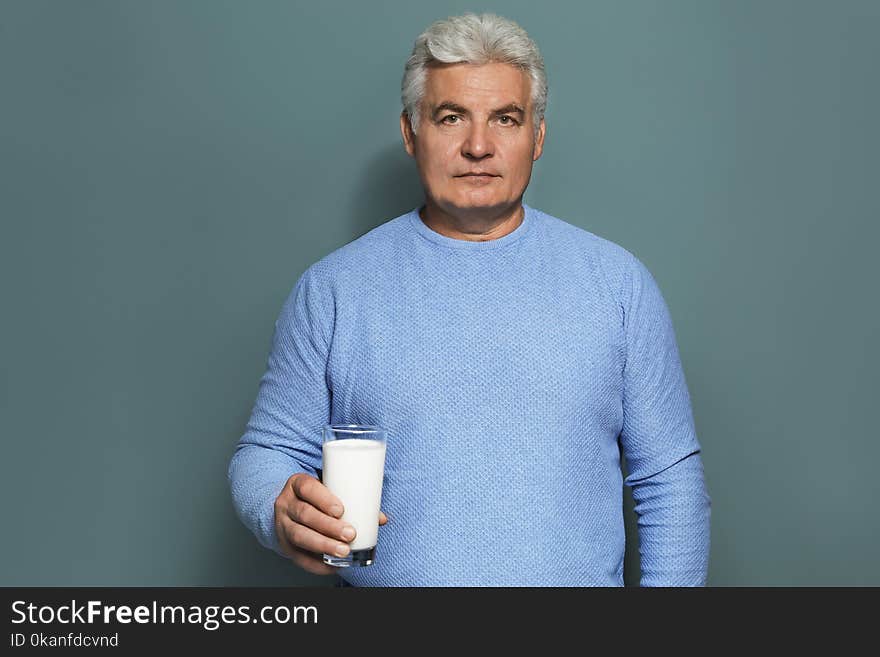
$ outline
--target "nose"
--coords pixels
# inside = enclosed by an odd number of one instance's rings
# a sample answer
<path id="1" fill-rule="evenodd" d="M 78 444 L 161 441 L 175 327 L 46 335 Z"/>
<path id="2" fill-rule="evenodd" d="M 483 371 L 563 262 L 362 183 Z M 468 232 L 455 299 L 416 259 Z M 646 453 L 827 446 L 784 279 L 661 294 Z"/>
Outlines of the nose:
<path id="1" fill-rule="evenodd" d="M 494 146 L 490 132 L 487 126 L 478 121 L 473 121 L 462 145 L 462 155 L 470 159 L 480 159 L 492 155 L 494 151 Z"/>

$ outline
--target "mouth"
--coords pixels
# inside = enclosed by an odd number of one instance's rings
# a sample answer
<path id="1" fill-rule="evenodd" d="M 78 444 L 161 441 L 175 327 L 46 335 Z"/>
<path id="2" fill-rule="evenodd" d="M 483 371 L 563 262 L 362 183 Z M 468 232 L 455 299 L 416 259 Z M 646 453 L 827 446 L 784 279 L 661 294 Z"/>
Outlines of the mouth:
<path id="1" fill-rule="evenodd" d="M 490 185 L 495 179 L 500 177 L 493 174 L 479 173 L 469 173 L 455 177 L 464 183 L 472 186 L 477 185 Z"/>
<path id="2" fill-rule="evenodd" d="M 489 186 L 494 180 L 501 176 L 497 176 L 489 174 L 465 174 L 460 176 L 455 176 L 462 182 L 473 187 L 478 186 Z"/>

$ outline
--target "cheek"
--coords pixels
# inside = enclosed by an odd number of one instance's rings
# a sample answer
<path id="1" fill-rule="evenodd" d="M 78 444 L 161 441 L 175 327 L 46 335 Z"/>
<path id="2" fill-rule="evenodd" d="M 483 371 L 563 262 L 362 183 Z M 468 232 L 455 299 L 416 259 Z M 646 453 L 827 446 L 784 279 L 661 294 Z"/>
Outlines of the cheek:
<path id="1" fill-rule="evenodd" d="M 517 149 L 514 168 L 516 178 L 525 178 L 528 174 L 533 162 L 532 160 L 533 150 L 530 144 Z"/>
<path id="2" fill-rule="evenodd" d="M 454 154 L 440 149 L 436 149 L 428 152 L 422 163 L 427 173 L 436 179 L 435 182 L 439 182 L 440 178 L 448 177 L 454 160 Z"/>

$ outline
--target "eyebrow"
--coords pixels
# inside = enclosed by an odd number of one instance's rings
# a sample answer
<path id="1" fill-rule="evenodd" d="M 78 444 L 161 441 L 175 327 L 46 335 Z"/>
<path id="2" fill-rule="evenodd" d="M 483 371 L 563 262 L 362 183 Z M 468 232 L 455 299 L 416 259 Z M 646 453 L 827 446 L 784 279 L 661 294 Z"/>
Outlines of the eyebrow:
<path id="1" fill-rule="evenodd" d="M 466 108 L 451 101 L 443 101 L 434 108 L 432 113 L 432 117 L 436 118 L 439 113 L 443 110 L 449 110 L 453 112 L 462 114 L 469 115 L 470 111 Z M 515 103 L 509 103 L 509 104 L 491 111 L 491 115 L 494 116 L 511 113 L 518 113 L 522 117 L 526 116 L 523 108 Z"/>

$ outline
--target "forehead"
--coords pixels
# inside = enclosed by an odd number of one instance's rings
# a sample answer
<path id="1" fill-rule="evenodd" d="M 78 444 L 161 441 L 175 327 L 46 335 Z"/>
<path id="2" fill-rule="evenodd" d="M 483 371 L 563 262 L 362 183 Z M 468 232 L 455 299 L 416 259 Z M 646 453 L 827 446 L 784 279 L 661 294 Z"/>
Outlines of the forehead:
<path id="1" fill-rule="evenodd" d="M 455 101 L 464 105 L 488 103 L 494 106 L 515 102 L 525 107 L 529 102 L 530 81 L 527 73 L 513 65 L 497 63 L 477 65 L 459 63 L 428 66 L 425 87 L 425 99 L 429 106 L 445 101 Z"/>

